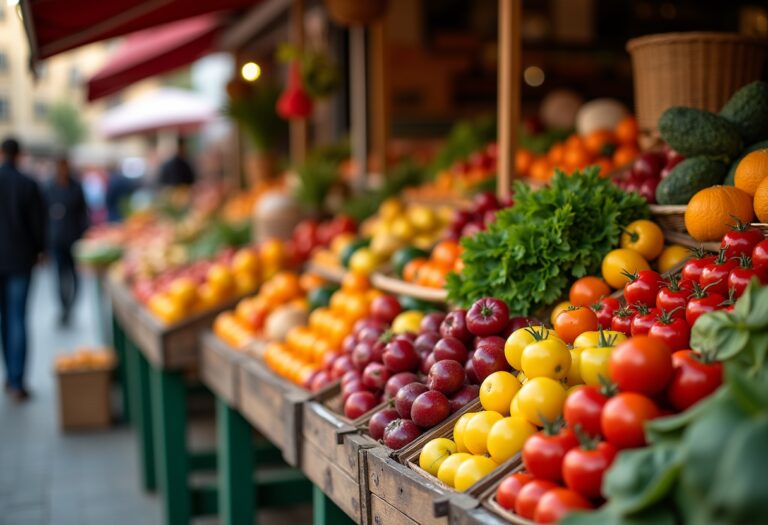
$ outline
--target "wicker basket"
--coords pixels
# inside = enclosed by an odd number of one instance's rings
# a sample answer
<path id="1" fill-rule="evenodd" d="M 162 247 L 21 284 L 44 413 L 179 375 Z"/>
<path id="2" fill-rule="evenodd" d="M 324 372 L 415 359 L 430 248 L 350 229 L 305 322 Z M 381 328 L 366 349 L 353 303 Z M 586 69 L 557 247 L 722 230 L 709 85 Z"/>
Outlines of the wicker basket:
<path id="1" fill-rule="evenodd" d="M 737 89 L 750 82 L 760 78 L 768 53 L 768 41 L 745 37 L 737 34 L 705 32 L 688 32 L 651 35 L 630 40 L 626 45 L 632 59 L 637 118 L 640 130 L 646 139 L 642 145 L 649 146 L 655 138 L 658 118 L 670 106 L 686 106 L 717 112 Z"/>
<path id="2" fill-rule="evenodd" d="M 684 217 L 687 205 L 648 205 L 654 220 L 665 230 L 686 233 L 685 219 Z"/>

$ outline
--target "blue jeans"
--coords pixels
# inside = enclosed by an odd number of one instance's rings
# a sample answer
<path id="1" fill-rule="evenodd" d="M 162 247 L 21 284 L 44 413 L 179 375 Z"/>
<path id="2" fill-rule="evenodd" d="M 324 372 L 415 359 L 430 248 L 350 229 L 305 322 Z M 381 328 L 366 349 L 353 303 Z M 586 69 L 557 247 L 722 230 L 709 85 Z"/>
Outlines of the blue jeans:
<path id="1" fill-rule="evenodd" d="M 2 346 L 6 370 L 7 383 L 11 388 L 19 390 L 24 389 L 24 374 L 27 349 L 26 316 L 27 299 L 31 281 L 31 272 L 24 272 L 4 275 L 0 275 L 0 339 Z"/>

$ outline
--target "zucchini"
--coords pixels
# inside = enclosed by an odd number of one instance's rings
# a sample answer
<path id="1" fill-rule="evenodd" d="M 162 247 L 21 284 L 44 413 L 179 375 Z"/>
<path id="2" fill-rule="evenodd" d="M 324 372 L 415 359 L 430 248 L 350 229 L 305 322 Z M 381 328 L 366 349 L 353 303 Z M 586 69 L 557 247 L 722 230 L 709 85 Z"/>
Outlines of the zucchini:
<path id="1" fill-rule="evenodd" d="M 699 191 L 705 188 L 722 183 L 727 171 L 727 165 L 717 160 L 706 157 L 700 156 L 686 159 L 674 167 L 667 177 L 661 180 L 656 190 L 656 200 L 658 204 L 665 205 L 687 204 L 690 199 Z"/>

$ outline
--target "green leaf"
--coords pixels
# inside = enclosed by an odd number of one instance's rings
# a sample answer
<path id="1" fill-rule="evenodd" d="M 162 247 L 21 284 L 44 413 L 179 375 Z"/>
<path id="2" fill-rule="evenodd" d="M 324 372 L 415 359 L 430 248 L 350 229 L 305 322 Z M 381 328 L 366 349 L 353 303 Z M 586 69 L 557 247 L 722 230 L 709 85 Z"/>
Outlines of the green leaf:
<path id="1" fill-rule="evenodd" d="M 628 516 L 623 515 L 609 502 L 597 510 L 590 512 L 579 511 L 570 513 L 559 521 L 559 525 L 676 525 L 675 515 L 672 509 L 667 504 L 661 504 L 639 513 Z"/>
<path id="2" fill-rule="evenodd" d="M 744 316 L 745 324 L 750 330 L 764 330 L 768 329 L 768 287 L 761 287 L 754 279 L 749 285 L 740 299 L 739 299 L 734 307 L 734 311 L 739 307 L 739 303 L 746 297 L 751 300 L 751 307 Z"/>
<path id="3" fill-rule="evenodd" d="M 733 358 L 745 349 L 749 342 L 749 332 L 736 321 L 736 312 L 732 314 L 724 311 L 718 311 L 702 315 L 694 324 L 691 334 L 691 347 L 703 354 L 716 357 L 719 361 Z"/>

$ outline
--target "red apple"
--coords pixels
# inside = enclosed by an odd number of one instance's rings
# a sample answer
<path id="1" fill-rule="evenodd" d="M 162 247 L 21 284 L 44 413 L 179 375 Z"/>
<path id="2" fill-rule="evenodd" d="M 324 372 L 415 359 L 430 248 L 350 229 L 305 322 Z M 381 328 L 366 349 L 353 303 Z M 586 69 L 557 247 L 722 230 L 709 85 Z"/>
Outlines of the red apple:
<path id="1" fill-rule="evenodd" d="M 362 383 L 368 388 L 376 390 L 383 390 L 390 376 L 390 372 L 383 364 L 376 362 L 370 362 L 365 368 L 362 375 Z"/>
<path id="2" fill-rule="evenodd" d="M 356 419 L 374 408 L 377 404 L 377 398 L 373 393 L 366 391 L 361 392 L 356 392 L 351 394 L 344 403 L 344 412 L 345 416 L 351 419 Z"/>
<path id="3" fill-rule="evenodd" d="M 469 354 L 468 359 L 465 365 L 465 369 L 466 379 L 470 384 L 479 384 L 480 382 L 474 369 L 474 363 L 473 356 L 475 351 L 471 351 Z"/>
<path id="4" fill-rule="evenodd" d="M 391 372 L 395 373 L 415 370 L 418 368 L 420 359 L 412 343 L 405 339 L 400 339 L 396 338 L 386 345 L 382 360 L 384 364 Z"/>
<path id="5" fill-rule="evenodd" d="M 365 326 L 358 332 L 357 337 L 358 342 L 368 342 L 373 343 L 377 342 L 384 332 L 385 331 L 377 327 L 369 326 Z"/>
<path id="6" fill-rule="evenodd" d="M 354 348 L 358 341 L 354 334 L 349 334 L 343 339 L 341 348 L 343 353 L 347 354 L 351 354 Z"/>
<path id="7" fill-rule="evenodd" d="M 350 395 L 357 392 L 370 391 L 363 384 L 361 380 L 356 380 L 347 383 L 341 386 L 342 400 L 346 401 Z"/>
<path id="8" fill-rule="evenodd" d="M 466 326 L 469 332 L 475 335 L 486 336 L 496 334 L 503 332 L 509 321 L 509 311 L 507 305 L 499 299 L 491 297 L 485 297 L 474 302 L 466 314 Z"/>
<path id="9" fill-rule="evenodd" d="M 350 356 L 346 355 L 341 355 L 335 360 L 331 369 L 331 379 L 339 379 L 347 372 L 351 370 L 355 370 L 355 367 Z"/>
<path id="10" fill-rule="evenodd" d="M 357 381 L 361 380 L 361 373 L 355 370 L 353 370 L 345 373 L 341 378 L 341 384 L 342 386 L 352 381 Z"/>
<path id="11" fill-rule="evenodd" d="M 368 427 L 369 433 L 373 439 L 378 440 L 382 439 L 387 425 L 398 418 L 398 414 L 397 411 L 391 408 L 386 408 L 372 415 Z"/>
<path id="12" fill-rule="evenodd" d="M 370 341 L 360 341 L 355 347 L 351 355 L 352 362 L 357 370 L 362 371 L 370 363 L 374 361 L 373 358 L 374 354 L 373 345 Z"/>
<path id="13" fill-rule="evenodd" d="M 464 385 L 462 388 L 452 395 L 449 401 L 450 405 L 451 413 L 454 413 L 460 410 L 476 399 L 479 394 L 479 385 Z"/>
<path id="14" fill-rule="evenodd" d="M 450 404 L 446 396 L 441 392 L 434 390 L 430 390 L 419 395 L 413 402 L 411 409 L 411 419 L 419 426 L 423 428 L 430 428 L 438 424 L 450 415 Z"/>
<path id="15" fill-rule="evenodd" d="M 391 323 L 398 314 L 402 312 L 402 308 L 396 297 L 389 295 L 384 295 L 376 298 L 371 302 L 370 310 L 373 317 L 387 323 Z"/>
<path id="16" fill-rule="evenodd" d="M 472 335 L 467 328 L 466 321 L 466 310 L 458 309 L 450 312 L 443 321 L 440 326 L 440 332 L 441 336 L 445 337 L 452 336 L 466 343 L 470 342 L 472 338 Z"/>
<path id="17" fill-rule="evenodd" d="M 383 439 L 384 444 L 388 447 L 395 450 L 399 449 L 409 444 L 421 435 L 422 431 L 414 422 L 409 419 L 396 419 L 387 425 L 384 432 Z"/>
<path id="18" fill-rule="evenodd" d="M 439 312 L 430 312 L 425 315 L 422 319 L 420 325 L 420 333 L 431 332 L 439 332 L 441 323 L 442 323 L 446 316 L 446 314 Z"/>
<path id="19" fill-rule="evenodd" d="M 468 355 L 468 351 L 464 343 L 460 340 L 454 337 L 448 336 L 441 339 L 436 343 L 433 350 L 436 361 L 449 360 L 454 360 L 462 363 L 466 362 Z"/>
<path id="20" fill-rule="evenodd" d="M 410 418 L 412 404 L 417 397 L 429 390 L 427 386 L 417 382 L 413 382 L 399 389 L 395 397 L 395 408 L 400 416 L 404 418 Z"/>
<path id="21" fill-rule="evenodd" d="M 465 372 L 464 365 L 458 361 L 452 360 L 442 360 L 435 363 L 430 369 L 427 380 L 427 385 L 430 389 L 439 391 L 447 395 L 455 393 L 464 385 L 465 379 Z"/>
<path id="22" fill-rule="evenodd" d="M 435 357 L 434 352 L 429 352 L 426 356 L 422 358 L 421 364 L 419 370 L 423 374 L 428 374 L 431 366 L 437 362 Z"/>
<path id="23" fill-rule="evenodd" d="M 387 399 L 391 399 L 395 397 L 397 393 L 402 387 L 415 382 L 419 382 L 419 379 L 417 375 L 411 372 L 400 372 L 390 377 L 385 386 L 384 392 Z"/>
<path id="24" fill-rule="evenodd" d="M 491 346 L 495 348 L 499 347 L 503 348 L 505 344 L 505 339 L 499 336 L 492 335 L 492 336 L 476 336 L 473 342 L 473 347 L 475 350 L 483 346 Z"/>
<path id="25" fill-rule="evenodd" d="M 500 371 L 507 370 L 509 366 L 506 360 L 504 352 L 502 347 L 500 351 L 494 347 L 489 345 L 478 348 L 475 352 L 472 359 L 473 363 L 473 368 L 479 382 L 482 382 L 486 377 L 495 372 Z"/>
<path id="26" fill-rule="evenodd" d="M 435 345 L 441 338 L 438 332 L 428 331 L 420 334 L 416 339 L 414 343 L 414 346 L 417 352 L 420 354 L 433 351 Z"/>

